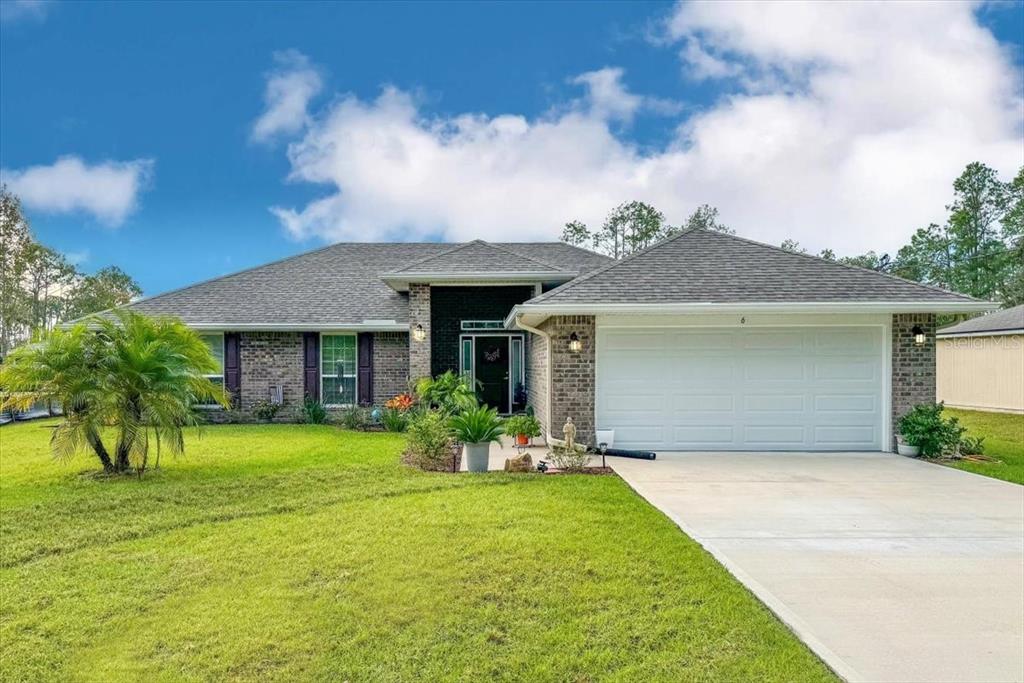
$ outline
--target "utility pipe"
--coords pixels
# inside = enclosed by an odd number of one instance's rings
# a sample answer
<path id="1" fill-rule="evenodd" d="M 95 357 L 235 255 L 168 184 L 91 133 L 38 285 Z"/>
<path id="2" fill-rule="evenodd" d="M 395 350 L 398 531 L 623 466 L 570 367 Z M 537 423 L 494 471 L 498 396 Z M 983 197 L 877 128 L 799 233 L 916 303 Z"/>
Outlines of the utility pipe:
<path id="1" fill-rule="evenodd" d="M 551 433 L 551 417 L 553 409 L 551 398 L 552 386 L 551 388 L 552 360 L 552 342 L 550 334 L 522 322 L 521 315 L 516 314 L 515 323 L 517 327 L 542 337 L 545 341 L 546 345 L 546 362 L 545 373 L 546 395 L 545 420 L 546 422 L 545 441 Z"/>

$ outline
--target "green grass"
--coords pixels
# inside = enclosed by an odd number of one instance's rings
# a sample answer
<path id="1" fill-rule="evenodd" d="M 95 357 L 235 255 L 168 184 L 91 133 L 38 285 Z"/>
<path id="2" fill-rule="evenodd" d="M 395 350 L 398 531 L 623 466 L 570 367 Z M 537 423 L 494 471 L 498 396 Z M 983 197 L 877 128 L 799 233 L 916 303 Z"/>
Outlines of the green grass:
<path id="1" fill-rule="evenodd" d="M 984 455 L 994 459 L 993 463 L 968 460 L 950 461 L 953 467 L 1024 485 L 1024 415 L 975 411 L 948 408 L 943 412 L 951 417 L 957 417 L 963 425 L 967 427 L 969 436 L 984 437 Z"/>
<path id="2" fill-rule="evenodd" d="M 586 681 L 775 680 L 835 680 L 825 666 L 713 559 L 616 477 L 422 474 L 397 464 L 402 441 L 397 435 L 352 433 L 324 425 L 213 426 L 188 437 L 187 454 L 138 479 L 95 477 L 96 463 L 84 456 L 66 465 L 49 459 L 47 422 L 0 427 L 0 679 L 72 681 L 325 680 L 371 681 L 470 680 Z"/>

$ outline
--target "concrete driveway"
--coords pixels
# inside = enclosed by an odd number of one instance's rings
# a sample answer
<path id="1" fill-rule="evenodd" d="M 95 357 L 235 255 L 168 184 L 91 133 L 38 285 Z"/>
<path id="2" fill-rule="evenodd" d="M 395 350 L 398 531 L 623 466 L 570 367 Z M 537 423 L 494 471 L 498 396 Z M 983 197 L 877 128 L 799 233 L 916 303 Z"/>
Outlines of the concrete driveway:
<path id="1" fill-rule="evenodd" d="M 877 681 L 1024 681 L 1024 487 L 894 455 L 875 453 L 807 454 L 773 453 L 667 453 L 651 461 L 608 458 L 617 472 L 637 491 L 706 548 L 795 631 L 820 656 L 845 679 Z"/>

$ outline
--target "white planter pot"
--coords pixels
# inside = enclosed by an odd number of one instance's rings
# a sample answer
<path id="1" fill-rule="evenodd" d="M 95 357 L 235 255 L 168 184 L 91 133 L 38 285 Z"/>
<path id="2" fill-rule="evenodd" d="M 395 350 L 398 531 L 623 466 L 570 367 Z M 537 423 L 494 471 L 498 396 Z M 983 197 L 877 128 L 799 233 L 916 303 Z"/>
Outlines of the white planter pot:
<path id="1" fill-rule="evenodd" d="M 897 444 L 897 451 L 899 455 L 911 457 L 918 457 L 920 453 L 920 450 L 918 446 L 911 446 L 898 441 Z"/>
<path id="2" fill-rule="evenodd" d="M 606 444 L 606 448 L 613 448 L 614 444 L 614 438 L 615 430 L 607 430 L 597 429 L 595 433 L 596 435 L 596 445 L 598 446 L 602 443 Z"/>
<path id="3" fill-rule="evenodd" d="M 469 472 L 487 472 L 489 467 L 489 456 L 490 442 L 484 442 L 486 443 L 464 444 L 464 451 L 467 461 L 467 468 Z"/>

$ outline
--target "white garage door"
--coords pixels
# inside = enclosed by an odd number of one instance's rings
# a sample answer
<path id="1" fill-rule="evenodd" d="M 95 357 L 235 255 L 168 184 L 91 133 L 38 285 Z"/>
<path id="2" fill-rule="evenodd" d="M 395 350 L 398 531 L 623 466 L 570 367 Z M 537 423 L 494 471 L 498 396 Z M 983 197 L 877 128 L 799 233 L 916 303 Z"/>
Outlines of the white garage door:
<path id="1" fill-rule="evenodd" d="M 615 446 L 659 450 L 882 450 L 883 337 L 881 327 L 834 327 L 655 329 L 606 328 L 598 327 L 596 416 L 598 428 L 615 429 Z"/>

